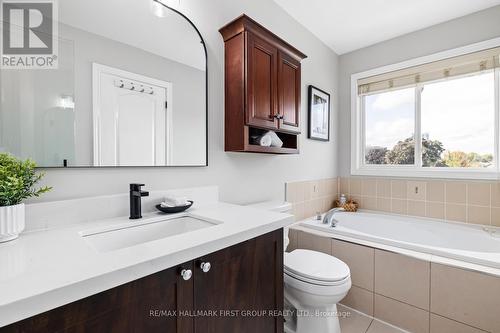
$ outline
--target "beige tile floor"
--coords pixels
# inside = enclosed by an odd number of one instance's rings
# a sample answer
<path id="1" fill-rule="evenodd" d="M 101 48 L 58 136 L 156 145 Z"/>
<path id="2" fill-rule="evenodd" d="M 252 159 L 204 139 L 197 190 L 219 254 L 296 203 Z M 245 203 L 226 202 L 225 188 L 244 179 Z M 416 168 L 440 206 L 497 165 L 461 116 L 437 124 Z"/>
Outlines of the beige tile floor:
<path id="1" fill-rule="evenodd" d="M 360 313 L 352 310 L 341 305 L 338 305 L 338 312 L 345 312 L 346 316 L 340 318 L 340 324 L 342 333 L 406 333 L 406 331 L 399 329 L 367 316 Z"/>

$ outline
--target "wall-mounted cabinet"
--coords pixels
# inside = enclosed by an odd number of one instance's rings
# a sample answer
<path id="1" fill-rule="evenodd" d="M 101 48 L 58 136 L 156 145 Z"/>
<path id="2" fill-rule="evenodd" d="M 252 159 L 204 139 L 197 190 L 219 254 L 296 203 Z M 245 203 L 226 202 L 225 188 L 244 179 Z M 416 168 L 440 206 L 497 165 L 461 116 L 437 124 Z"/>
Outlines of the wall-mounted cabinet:
<path id="1" fill-rule="evenodd" d="M 219 30 L 225 41 L 225 151 L 253 152 L 287 154 L 298 153 L 299 147 L 301 96 L 301 62 L 306 56 L 295 48 L 244 14 Z M 272 147 L 264 147 L 252 144 L 251 136 L 263 130 L 274 130 L 284 143 L 282 148 Z"/>

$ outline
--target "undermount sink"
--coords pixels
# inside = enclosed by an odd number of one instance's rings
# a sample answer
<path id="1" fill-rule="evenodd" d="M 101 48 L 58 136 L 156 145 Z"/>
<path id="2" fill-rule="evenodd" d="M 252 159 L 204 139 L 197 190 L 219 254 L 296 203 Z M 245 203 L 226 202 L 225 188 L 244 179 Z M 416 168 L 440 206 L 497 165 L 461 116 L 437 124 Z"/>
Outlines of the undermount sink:
<path id="1" fill-rule="evenodd" d="M 139 221 L 130 221 L 112 226 L 80 232 L 80 235 L 93 247 L 99 252 L 105 252 L 125 248 L 144 243 L 195 231 L 217 225 L 219 223 L 204 220 L 190 216 L 180 216 L 167 218 L 161 216 L 159 217 L 146 219 Z"/>

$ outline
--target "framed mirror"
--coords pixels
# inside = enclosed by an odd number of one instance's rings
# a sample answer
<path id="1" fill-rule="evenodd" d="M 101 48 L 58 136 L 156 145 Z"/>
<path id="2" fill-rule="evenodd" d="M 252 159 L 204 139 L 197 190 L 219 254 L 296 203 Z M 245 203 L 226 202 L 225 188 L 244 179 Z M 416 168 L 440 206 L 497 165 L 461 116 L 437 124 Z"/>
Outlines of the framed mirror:
<path id="1" fill-rule="evenodd" d="M 53 68 L 0 68 L 0 152 L 8 152 L 18 157 L 33 159 L 39 167 L 126 167 L 207 166 L 207 54 L 203 38 L 193 23 L 180 12 L 156 0 L 65 0 L 58 2 L 52 30 L 56 54 L 57 66 Z M 11 14 L 7 33 L 14 37 L 17 22 Z M 43 37 L 48 31 L 32 27 L 33 36 Z"/>

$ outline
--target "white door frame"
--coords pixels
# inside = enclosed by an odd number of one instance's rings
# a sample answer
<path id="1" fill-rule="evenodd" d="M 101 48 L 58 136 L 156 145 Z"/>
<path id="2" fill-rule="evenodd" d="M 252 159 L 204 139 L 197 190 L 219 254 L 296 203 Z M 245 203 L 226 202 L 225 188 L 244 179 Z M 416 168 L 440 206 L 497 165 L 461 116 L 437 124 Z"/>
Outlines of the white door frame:
<path id="1" fill-rule="evenodd" d="M 93 62 L 92 65 L 92 99 L 93 131 L 93 166 L 101 166 L 101 134 L 102 130 L 101 125 L 100 93 L 101 89 L 101 74 L 107 74 L 121 77 L 135 81 L 138 81 L 146 85 L 152 85 L 166 89 L 166 100 L 167 104 L 166 113 L 166 142 L 165 140 L 166 148 L 166 166 L 171 165 L 172 157 L 172 151 L 171 147 L 173 131 L 173 117 L 172 113 L 173 107 L 173 83 L 164 81 L 116 68 Z"/>

